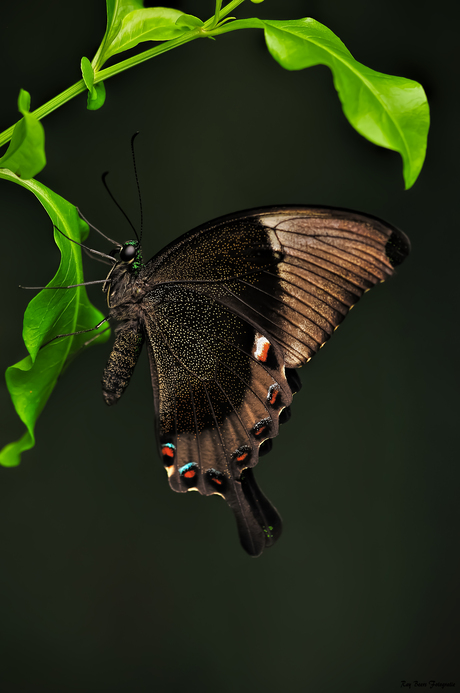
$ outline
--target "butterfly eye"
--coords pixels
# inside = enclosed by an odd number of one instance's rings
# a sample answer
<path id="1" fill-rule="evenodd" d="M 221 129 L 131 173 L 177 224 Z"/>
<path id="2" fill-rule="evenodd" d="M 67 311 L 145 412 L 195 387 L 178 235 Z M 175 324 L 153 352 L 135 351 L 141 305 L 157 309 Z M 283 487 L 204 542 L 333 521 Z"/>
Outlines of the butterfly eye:
<path id="1" fill-rule="evenodd" d="M 119 256 L 121 261 L 127 263 L 131 262 L 136 256 L 137 250 L 137 246 L 130 244 L 125 244 L 120 251 Z"/>

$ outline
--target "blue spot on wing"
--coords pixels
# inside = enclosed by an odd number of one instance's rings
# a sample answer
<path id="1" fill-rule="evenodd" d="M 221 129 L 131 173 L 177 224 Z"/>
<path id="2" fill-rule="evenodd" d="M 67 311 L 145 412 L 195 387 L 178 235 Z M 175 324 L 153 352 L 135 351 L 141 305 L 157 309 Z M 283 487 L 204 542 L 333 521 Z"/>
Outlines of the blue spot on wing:
<path id="1" fill-rule="evenodd" d="M 197 464 L 193 462 L 189 462 L 191 463 L 188 463 L 179 469 L 179 473 L 182 477 L 187 471 L 197 468 Z"/>

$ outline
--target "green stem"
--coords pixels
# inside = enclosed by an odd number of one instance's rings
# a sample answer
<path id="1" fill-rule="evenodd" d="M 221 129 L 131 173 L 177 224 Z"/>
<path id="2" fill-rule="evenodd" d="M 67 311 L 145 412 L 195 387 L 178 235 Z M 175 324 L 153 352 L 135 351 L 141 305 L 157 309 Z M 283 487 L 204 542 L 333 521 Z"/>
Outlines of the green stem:
<path id="1" fill-rule="evenodd" d="M 149 50 L 95 73 L 94 85 L 104 81 L 127 69 L 143 62 L 157 55 L 161 54 L 197 38 L 206 37 L 197 29 L 188 32 L 182 36 L 176 39 L 168 41 Z M 36 118 L 40 120 L 79 94 L 87 90 L 85 83 L 82 79 L 57 96 L 30 113 Z M 0 146 L 5 144 L 11 140 L 15 124 L 0 134 Z"/>
<path id="2" fill-rule="evenodd" d="M 199 28 L 187 32 L 176 39 L 170 40 L 151 49 L 116 64 L 100 71 L 95 74 L 94 84 L 104 81 L 127 69 L 143 62 L 151 58 L 166 52 L 191 41 L 197 38 L 207 38 L 202 33 Z"/>
<path id="3" fill-rule="evenodd" d="M 215 28 L 219 20 L 220 12 L 221 10 L 222 0 L 216 0 L 215 10 L 214 17 L 213 17 L 205 23 L 208 25 L 209 23 L 209 28 L 211 29 Z"/>
<path id="4" fill-rule="evenodd" d="M 207 31 L 211 31 L 215 29 L 217 25 L 221 22 L 221 20 L 229 14 L 241 4 L 246 0 L 232 0 L 223 9 L 221 8 L 222 0 L 216 0 L 215 15 L 205 22 L 202 28 Z"/>
<path id="5" fill-rule="evenodd" d="M 186 32 L 183 36 L 166 42 L 105 69 L 95 72 L 94 84 L 104 81 L 132 67 L 152 58 L 198 38 L 204 38 L 230 31 L 233 23 L 220 27 L 219 24 L 223 18 L 235 10 L 245 0 L 231 0 L 219 13 L 217 26 L 213 24 L 215 16 L 208 20 L 203 27 Z M 60 94 L 30 113 L 39 121 L 40 120 L 79 94 L 86 91 L 84 80 L 80 80 Z M 15 124 L 0 134 L 0 147 L 11 140 Z M 215 6 L 218 8 L 219 2 Z"/>
<path id="6" fill-rule="evenodd" d="M 235 10 L 238 6 L 244 2 L 244 0 L 233 0 L 221 10 L 219 14 L 219 21 L 226 16 Z"/>
<path id="7" fill-rule="evenodd" d="M 79 94 L 85 91 L 86 87 L 82 79 L 80 81 L 73 85 L 63 92 L 38 108 L 31 114 L 39 120 Z M 0 146 L 8 142 L 11 139 L 15 124 L 0 134 Z"/>
<path id="8" fill-rule="evenodd" d="M 215 29 L 207 32 L 207 35 L 212 37 L 239 30 L 244 29 L 264 29 L 264 21 L 257 18 L 250 18 L 241 20 L 235 19 L 224 24 L 220 25 Z"/>

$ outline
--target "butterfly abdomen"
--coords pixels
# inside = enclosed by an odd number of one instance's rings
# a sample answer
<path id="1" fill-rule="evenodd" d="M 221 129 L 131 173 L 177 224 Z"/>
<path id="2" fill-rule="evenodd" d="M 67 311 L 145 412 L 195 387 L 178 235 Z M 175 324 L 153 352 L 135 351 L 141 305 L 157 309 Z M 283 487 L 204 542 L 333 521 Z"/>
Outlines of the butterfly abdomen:
<path id="1" fill-rule="evenodd" d="M 105 402 L 109 405 L 116 403 L 121 396 L 128 384 L 141 351 L 144 340 L 143 332 L 138 327 L 137 331 L 132 325 L 128 325 L 127 327 L 119 331 L 114 343 L 113 348 L 102 377 L 102 386 Z"/>

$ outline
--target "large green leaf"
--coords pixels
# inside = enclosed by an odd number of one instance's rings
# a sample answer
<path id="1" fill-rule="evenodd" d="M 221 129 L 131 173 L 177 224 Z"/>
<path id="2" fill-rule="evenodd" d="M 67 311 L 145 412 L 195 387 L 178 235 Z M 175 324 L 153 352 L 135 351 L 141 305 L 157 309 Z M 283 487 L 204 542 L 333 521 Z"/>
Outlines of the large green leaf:
<path id="1" fill-rule="evenodd" d="M 403 170 L 406 188 L 411 187 L 419 175 L 425 158 L 429 125 L 429 109 L 425 93 L 421 85 L 414 81 L 377 72 L 356 61 L 341 40 L 328 28 L 310 17 L 298 20 L 274 21 L 254 19 L 238 20 L 222 27 L 221 32 L 244 28 L 260 28 L 264 30 L 266 43 L 271 54 L 278 63 L 288 70 L 298 70 L 321 64 L 329 67 L 333 74 L 334 84 L 340 98 L 345 115 L 354 128 L 362 135 L 377 145 L 399 152 L 403 160 Z"/>
<path id="2" fill-rule="evenodd" d="M 25 312 L 23 336 L 29 355 L 6 370 L 6 381 L 16 410 L 27 430 L 21 439 L 6 446 L 0 453 L 0 463 L 6 466 L 13 466 L 19 464 L 21 452 L 30 449 L 35 444 L 34 429 L 36 420 L 43 409 L 60 375 L 73 357 L 95 333 L 71 336 L 54 341 L 40 348 L 56 335 L 92 328 L 105 317 L 89 301 L 84 286 L 66 290 L 43 290 L 31 300 Z M 80 219 L 74 206 L 35 180 L 21 180 L 11 172 L 2 170 L 0 177 L 17 183 L 34 193 L 49 215 L 52 222 L 66 235 L 80 242 L 87 237 L 88 226 Z M 48 285 L 63 286 L 84 282 L 80 247 L 63 237 L 59 232 L 55 231 L 55 240 L 61 252 L 61 260 L 57 273 Z M 109 336 L 109 331 L 101 332 L 96 342 L 105 341 Z"/>
<path id="3" fill-rule="evenodd" d="M 120 27 L 116 35 L 111 42 L 106 44 L 103 58 L 105 60 L 114 55 L 128 50 L 145 41 L 159 41 L 175 39 L 191 29 L 187 26 L 175 25 L 184 13 L 171 8 L 155 7 L 151 8 L 138 9 L 124 16 Z"/>
<path id="4" fill-rule="evenodd" d="M 18 99 L 18 110 L 22 113 L 23 117 L 15 126 L 10 144 L 5 154 L 0 160 L 0 168 L 6 168 L 23 179 L 29 179 L 38 174 L 46 164 L 44 144 L 45 140 L 43 126 L 34 116 L 29 113 L 30 103 L 30 95 L 26 91 L 21 89 Z"/>
<path id="5" fill-rule="evenodd" d="M 124 17 L 135 10 L 143 8 L 143 0 L 106 0 L 107 20 L 106 30 L 101 44 L 92 62 L 94 69 L 97 70 L 103 65 L 107 58 L 105 54 L 106 49 L 114 39 L 118 32 Z"/>

